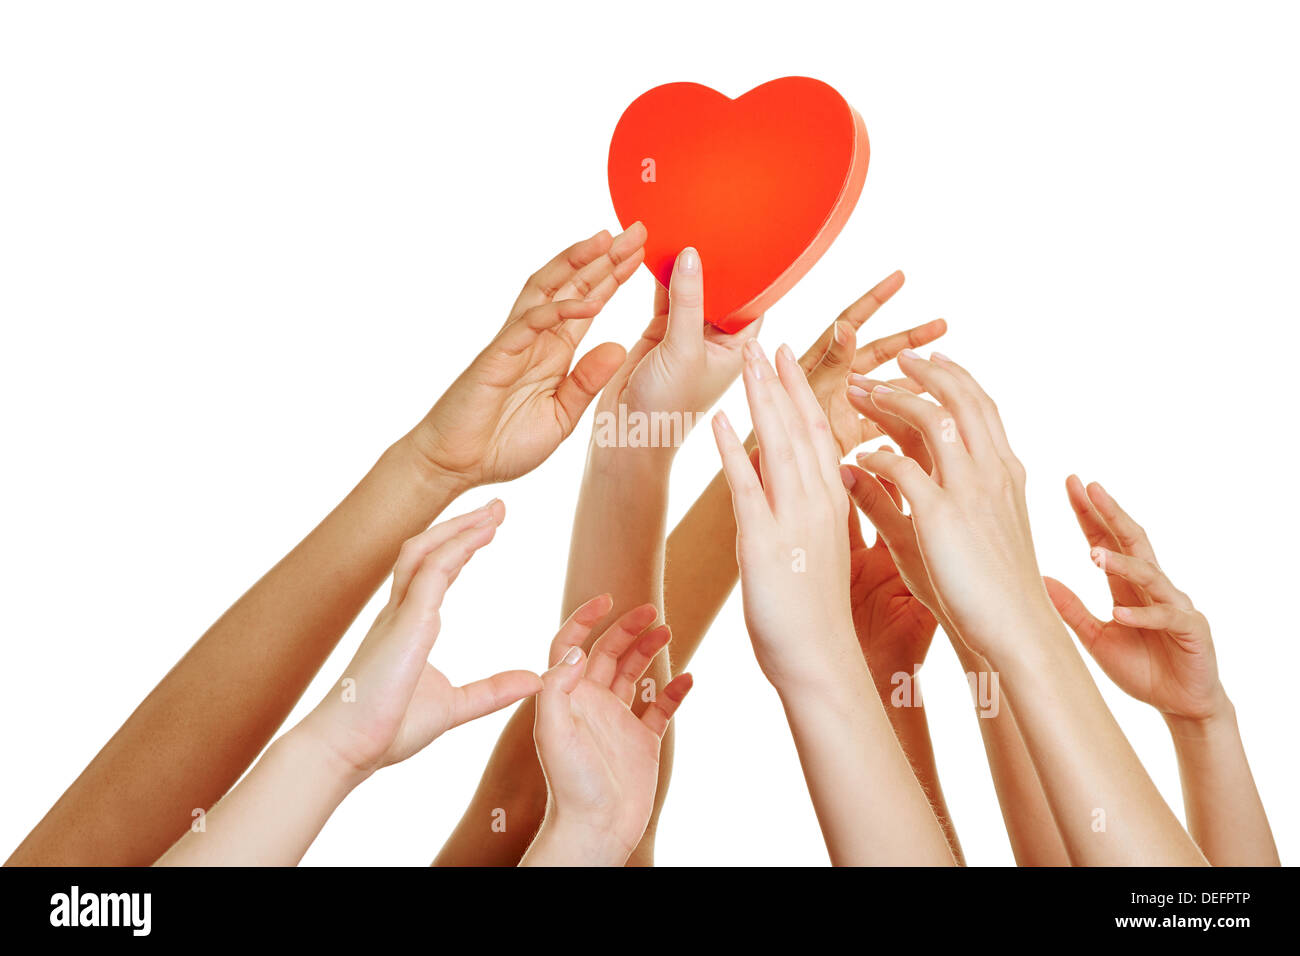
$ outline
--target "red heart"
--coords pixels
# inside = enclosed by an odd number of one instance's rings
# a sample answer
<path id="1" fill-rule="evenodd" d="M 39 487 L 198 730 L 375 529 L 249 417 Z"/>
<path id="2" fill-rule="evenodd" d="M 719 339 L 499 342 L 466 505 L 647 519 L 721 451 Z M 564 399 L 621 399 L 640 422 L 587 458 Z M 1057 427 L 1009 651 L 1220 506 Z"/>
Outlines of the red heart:
<path id="1" fill-rule="evenodd" d="M 645 264 L 666 287 L 678 252 L 689 244 L 699 251 L 705 271 L 705 319 L 725 332 L 735 332 L 759 316 L 800 280 L 840 232 L 861 193 L 869 158 L 869 144 L 862 118 L 831 86 L 809 77 L 788 77 L 768 82 L 733 100 L 699 83 L 674 83 L 656 87 L 638 97 L 621 115 L 610 144 L 608 176 L 615 211 L 624 228 L 639 219 L 648 229 Z"/>

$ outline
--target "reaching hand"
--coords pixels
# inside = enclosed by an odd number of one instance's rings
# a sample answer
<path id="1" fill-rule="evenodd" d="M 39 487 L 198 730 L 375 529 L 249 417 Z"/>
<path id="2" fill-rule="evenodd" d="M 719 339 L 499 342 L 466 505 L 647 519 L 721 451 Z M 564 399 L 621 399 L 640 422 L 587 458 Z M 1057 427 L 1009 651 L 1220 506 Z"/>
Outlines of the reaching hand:
<path id="1" fill-rule="evenodd" d="M 524 862 L 534 864 L 576 863 L 622 865 L 639 842 L 650 819 L 657 784 L 660 743 L 669 722 L 693 683 L 689 674 L 682 674 L 661 689 L 639 719 L 631 710 L 640 679 L 654 657 L 670 642 L 667 626 L 653 626 L 658 612 L 653 605 L 642 605 L 622 615 L 593 644 L 588 658 L 581 649 L 599 617 L 609 610 L 608 597 L 597 597 L 577 609 L 559 630 L 551 646 L 551 668 L 543 677 L 544 688 L 538 698 L 534 735 L 548 790 L 548 804 L 544 823 Z"/>
<path id="2" fill-rule="evenodd" d="M 936 616 L 912 592 L 892 555 L 890 546 L 879 531 L 874 545 L 866 545 L 858 515 L 856 508 L 849 516 L 850 596 L 854 624 L 859 643 L 878 686 L 900 672 L 911 673 L 924 661 L 937 626 Z M 870 507 L 865 501 L 872 484 L 885 494 L 885 489 L 871 475 L 842 466 L 842 479 L 859 507 Z M 916 576 L 925 575 L 924 566 L 908 528 Z M 902 501 L 894 497 L 895 509 Z M 908 548 L 905 537 L 900 548 Z"/>
<path id="3" fill-rule="evenodd" d="M 302 729 L 323 742 L 349 767 L 365 774 L 413 755 L 449 729 L 509 705 L 542 689 L 539 677 L 527 671 L 509 671 L 457 688 L 426 660 L 440 630 L 439 608 L 446 591 L 473 554 L 491 540 L 504 515 L 504 505 L 497 500 L 473 512 L 435 525 L 404 543 L 395 567 L 391 596 L 336 686 L 302 723 Z"/>
<path id="4" fill-rule="evenodd" d="M 1175 588 L 1158 564 L 1146 533 L 1097 482 L 1085 487 L 1073 474 L 1067 481 L 1067 493 L 1096 565 L 1106 574 L 1114 603 L 1113 620 L 1104 622 L 1093 616 L 1071 590 L 1055 579 L 1045 579 L 1053 603 L 1089 653 L 1120 688 L 1168 716 L 1200 720 L 1210 718 L 1229 706 L 1220 680 L 1208 622 L 1184 593 Z"/>
<path id="5" fill-rule="evenodd" d="M 895 485 L 911 505 L 911 517 L 884 511 L 890 521 L 911 523 L 938 603 L 937 615 L 948 618 L 972 650 L 989 658 L 997 650 L 1013 650 L 1019 632 L 1007 625 L 1017 614 L 1028 613 L 1039 622 L 1056 621 L 1039 575 L 1024 497 L 1025 471 L 1010 449 L 996 406 L 969 373 L 952 361 L 935 353 L 928 361 L 908 349 L 900 354 L 899 363 L 905 374 L 939 401 L 938 405 L 907 391 L 876 384 L 865 402 L 860 387 L 854 384 L 857 407 L 883 427 L 898 428 L 897 421 L 918 433 L 926 451 L 926 463 L 880 450 L 859 456 L 863 467 Z"/>
<path id="6" fill-rule="evenodd" d="M 857 347 L 856 336 L 861 326 L 903 286 L 903 273 L 896 271 L 846 308 L 799 360 L 799 365 L 807 375 L 809 384 L 826 414 L 841 454 L 847 454 L 858 445 L 880 436 L 881 432 L 871 420 L 863 417 L 850 403 L 845 390 L 846 378 L 854 375 L 863 376 L 893 359 L 905 348 L 917 348 L 935 341 L 946 332 L 946 323 L 941 318 Z M 917 387 L 905 378 L 889 383 L 910 390 Z"/>
<path id="7" fill-rule="evenodd" d="M 432 469 L 462 488 L 510 480 L 536 468 L 570 434 L 586 407 L 617 371 L 625 356 L 622 346 L 606 342 L 590 350 L 574 364 L 574 356 L 589 325 L 621 284 L 634 273 L 644 257 L 645 228 L 638 222 L 615 239 L 604 230 L 562 252 L 529 279 L 512 308 L 503 328 L 445 393 L 410 436 Z"/>
<path id="8" fill-rule="evenodd" d="M 756 342 L 746 345 L 745 385 L 762 465 L 762 482 L 724 413 L 714 416 L 714 430 L 733 501 L 737 528 L 737 551 L 746 620 L 760 668 L 779 690 L 795 686 L 814 687 L 836 679 L 845 666 L 862 666 L 861 653 L 854 640 L 849 597 L 848 501 L 838 471 L 838 452 L 826 417 L 788 346 L 780 348 L 775 372 Z"/>

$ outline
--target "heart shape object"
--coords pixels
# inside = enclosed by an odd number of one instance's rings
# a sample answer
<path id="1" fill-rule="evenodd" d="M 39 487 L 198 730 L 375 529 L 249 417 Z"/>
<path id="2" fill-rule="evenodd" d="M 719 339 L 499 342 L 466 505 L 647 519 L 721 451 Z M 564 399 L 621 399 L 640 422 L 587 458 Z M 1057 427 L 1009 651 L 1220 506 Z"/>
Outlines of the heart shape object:
<path id="1" fill-rule="evenodd" d="M 681 82 L 656 87 L 638 97 L 623 113 L 615 129 L 609 151 L 608 178 L 615 211 L 624 228 L 640 219 L 648 230 L 645 263 L 661 284 L 667 286 L 677 254 L 688 245 L 698 249 L 705 271 L 705 319 L 726 333 L 735 332 L 756 319 L 802 278 L 837 236 L 854 208 L 864 183 L 869 157 L 867 133 L 860 115 L 828 84 L 806 77 L 786 77 L 762 84 L 734 100 L 704 85 Z"/>

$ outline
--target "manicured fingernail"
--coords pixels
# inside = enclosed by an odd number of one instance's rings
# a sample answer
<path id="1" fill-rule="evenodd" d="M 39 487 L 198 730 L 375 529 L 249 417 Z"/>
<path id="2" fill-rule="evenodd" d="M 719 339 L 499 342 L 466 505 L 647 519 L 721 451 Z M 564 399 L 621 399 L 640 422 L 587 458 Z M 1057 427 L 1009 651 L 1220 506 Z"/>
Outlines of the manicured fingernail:
<path id="1" fill-rule="evenodd" d="M 872 381 L 867 376 L 856 373 L 850 373 L 847 380 L 853 385 L 859 386 L 864 388 L 872 385 Z"/>
<path id="2" fill-rule="evenodd" d="M 909 347 L 900 351 L 900 356 L 906 357 L 911 359 L 922 360 L 922 356 L 917 352 Z"/>
<path id="3" fill-rule="evenodd" d="M 951 362 L 952 360 L 941 352 L 935 351 L 931 351 L 931 360 L 938 360 L 947 362 Z"/>
<path id="4" fill-rule="evenodd" d="M 678 259 L 677 264 L 679 271 L 684 274 L 696 274 L 699 270 L 699 257 L 697 251 L 692 247 L 687 247 L 681 253 Z"/>
<path id="5" fill-rule="evenodd" d="M 720 411 L 715 414 L 713 419 L 719 428 L 729 431 L 733 431 L 731 424 L 725 412 Z"/>
<path id="6" fill-rule="evenodd" d="M 1106 554 L 1103 548 L 1093 548 L 1090 552 L 1091 558 L 1096 566 L 1104 570 L 1105 566 Z"/>
<path id="7" fill-rule="evenodd" d="M 864 401 L 868 399 L 868 394 L 866 390 L 856 385 L 850 385 L 847 390 L 849 396 Z"/>
<path id="8" fill-rule="evenodd" d="M 755 340 L 751 340 L 746 342 L 743 348 L 743 352 L 746 359 L 750 361 L 756 361 L 764 356 L 761 349 Z"/>
<path id="9" fill-rule="evenodd" d="M 842 481 L 846 489 L 851 490 L 854 486 L 856 482 L 856 476 L 851 468 L 847 466 L 841 466 L 840 471 Z"/>
<path id="10" fill-rule="evenodd" d="M 567 665 L 574 665 L 582 658 L 582 652 L 579 646 L 574 645 L 566 654 L 561 662 Z"/>
<path id="11" fill-rule="evenodd" d="M 1132 620 L 1133 614 L 1132 610 L 1127 607 L 1115 607 L 1113 610 L 1113 616 L 1115 620 L 1123 622 Z"/>
<path id="12" fill-rule="evenodd" d="M 782 344 L 778 350 L 778 354 L 790 361 L 794 363 L 795 359 L 794 355 L 788 344 Z"/>
<path id="13" fill-rule="evenodd" d="M 873 393 L 890 393 L 895 391 L 889 387 L 885 385 L 876 385 L 872 390 Z"/>
<path id="14" fill-rule="evenodd" d="M 860 463 L 869 457 L 871 453 L 869 452 L 861 452 L 856 455 L 856 460 Z"/>
<path id="15" fill-rule="evenodd" d="M 836 321 L 834 329 L 834 340 L 838 343 L 846 343 L 851 340 L 852 334 L 852 330 L 848 323 L 843 321 Z"/>

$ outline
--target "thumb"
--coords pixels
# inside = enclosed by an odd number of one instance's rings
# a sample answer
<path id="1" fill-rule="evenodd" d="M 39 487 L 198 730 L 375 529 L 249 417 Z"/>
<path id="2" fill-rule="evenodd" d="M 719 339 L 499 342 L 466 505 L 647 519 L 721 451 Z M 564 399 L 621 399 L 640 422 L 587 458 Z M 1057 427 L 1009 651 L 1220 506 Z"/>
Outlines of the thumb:
<path id="1" fill-rule="evenodd" d="M 887 546 L 899 546 L 912 532 L 911 519 L 900 510 L 880 480 L 860 467 L 841 464 L 840 469 L 842 481 L 855 505 L 869 520 Z"/>
<path id="2" fill-rule="evenodd" d="M 537 675 L 528 671 L 514 670 L 500 673 L 457 688 L 452 717 L 452 727 L 487 715 L 510 705 L 524 698 L 538 693 L 543 686 Z"/>
<path id="3" fill-rule="evenodd" d="M 1076 635 L 1085 648 L 1091 654 L 1096 641 L 1101 634 L 1104 624 L 1089 612 L 1081 600 L 1064 584 L 1053 578 L 1044 576 L 1043 580 L 1051 600 L 1061 617 Z"/>
<path id="4" fill-rule="evenodd" d="M 572 727 L 569 703 L 569 696 L 577 687 L 585 671 L 586 656 L 580 646 L 574 645 L 562 656 L 559 662 L 541 675 L 542 689 L 538 696 L 535 723 L 535 735 L 540 748 L 546 741 L 557 741 L 568 735 Z"/>
<path id="5" fill-rule="evenodd" d="M 703 348 L 704 336 L 703 281 L 699 253 L 692 247 L 687 247 L 678 256 L 670 280 L 668 291 L 669 304 L 667 330 L 665 342 L 670 348 L 693 352 Z"/>
<path id="6" fill-rule="evenodd" d="M 815 372 L 836 372 L 846 375 L 852 370 L 852 363 L 855 356 L 856 338 L 848 322 L 837 320 L 832 329 L 831 343 Z"/>

